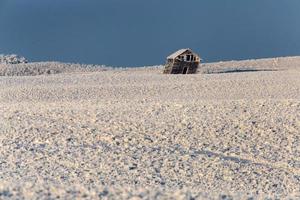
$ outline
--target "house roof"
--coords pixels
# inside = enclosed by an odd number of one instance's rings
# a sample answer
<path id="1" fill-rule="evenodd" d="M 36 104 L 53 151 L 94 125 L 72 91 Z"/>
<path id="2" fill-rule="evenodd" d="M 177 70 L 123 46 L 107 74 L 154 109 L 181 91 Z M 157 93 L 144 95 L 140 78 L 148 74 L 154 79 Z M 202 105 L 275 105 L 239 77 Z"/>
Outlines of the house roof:
<path id="1" fill-rule="evenodd" d="M 190 49 L 181 49 L 177 51 L 167 57 L 167 59 L 174 59 L 187 51 L 191 51 L 193 54 L 198 56 L 199 57 L 197 54 L 193 53 L 194 52 Z"/>
<path id="2" fill-rule="evenodd" d="M 191 49 L 181 49 L 177 51 L 167 57 L 167 59 L 175 59 L 175 58 L 189 50 Z"/>

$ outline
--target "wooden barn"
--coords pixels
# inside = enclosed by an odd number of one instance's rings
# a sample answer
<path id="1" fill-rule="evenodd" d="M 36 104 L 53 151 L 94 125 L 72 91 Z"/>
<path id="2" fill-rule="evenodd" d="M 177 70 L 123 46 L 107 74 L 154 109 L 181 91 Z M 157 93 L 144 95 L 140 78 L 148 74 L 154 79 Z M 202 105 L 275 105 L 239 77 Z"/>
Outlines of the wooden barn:
<path id="1" fill-rule="evenodd" d="M 196 73 L 200 63 L 201 59 L 199 56 L 190 49 L 183 49 L 179 50 L 167 57 L 167 60 L 164 71 L 164 74 L 192 74 Z"/>

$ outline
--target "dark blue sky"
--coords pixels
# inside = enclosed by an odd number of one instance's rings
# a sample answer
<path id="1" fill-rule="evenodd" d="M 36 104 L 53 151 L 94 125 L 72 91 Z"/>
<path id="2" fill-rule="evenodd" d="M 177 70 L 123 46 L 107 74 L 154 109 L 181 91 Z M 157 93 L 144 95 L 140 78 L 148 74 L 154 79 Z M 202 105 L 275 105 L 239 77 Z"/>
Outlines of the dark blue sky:
<path id="1" fill-rule="evenodd" d="M 33 61 L 44 61 L 49 60 L 122 66 L 140 66 L 164 63 L 167 55 L 180 48 L 192 48 L 202 56 L 205 62 L 224 60 L 269 57 L 293 55 L 300 55 L 300 0 L 253 0 L 249 1 L 237 0 L 106 0 L 0 0 L 0 54 L 16 53 L 24 56 Z"/>

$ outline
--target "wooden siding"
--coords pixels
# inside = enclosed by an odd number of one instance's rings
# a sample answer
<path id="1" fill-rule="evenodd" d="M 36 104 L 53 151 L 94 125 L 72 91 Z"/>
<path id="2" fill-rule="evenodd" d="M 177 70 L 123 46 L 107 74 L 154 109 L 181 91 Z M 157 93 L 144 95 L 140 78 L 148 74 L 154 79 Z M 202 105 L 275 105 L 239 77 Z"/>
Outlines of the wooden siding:
<path id="1" fill-rule="evenodd" d="M 165 68 L 163 73 L 166 74 L 192 74 L 196 73 L 200 63 L 200 59 L 199 56 L 198 56 L 191 51 L 186 51 L 186 52 L 180 55 L 173 59 L 167 59 L 167 64 L 166 62 Z M 181 59 L 177 59 L 182 56 L 186 56 L 187 55 L 192 55 L 197 59 L 193 61 L 185 61 Z M 187 73 L 184 73 L 185 72 Z"/>

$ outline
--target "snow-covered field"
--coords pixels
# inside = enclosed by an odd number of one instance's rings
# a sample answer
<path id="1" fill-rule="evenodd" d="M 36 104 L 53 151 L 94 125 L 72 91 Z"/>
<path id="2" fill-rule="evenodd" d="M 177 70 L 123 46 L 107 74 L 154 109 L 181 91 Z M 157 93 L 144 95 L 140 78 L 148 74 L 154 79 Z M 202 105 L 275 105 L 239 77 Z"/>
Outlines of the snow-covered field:
<path id="1" fill-rule="evenodd" d="M 295 57 L 271 59 L 223 62 L 203 64 L 196 75 L 162 75 L 162 67 L 122 69 L 55 63 L 34 63 L 14 65 L 0 65 L 0 80 L 0 199 L 53 199 L 57 198 L 114 199 L 194 199 L 240 199 L 268 197 L 300 197 L 300 57 Z"/>

